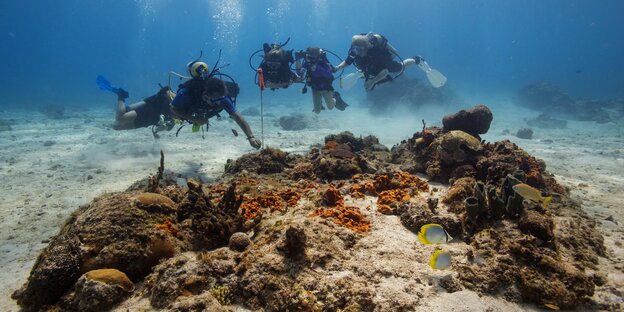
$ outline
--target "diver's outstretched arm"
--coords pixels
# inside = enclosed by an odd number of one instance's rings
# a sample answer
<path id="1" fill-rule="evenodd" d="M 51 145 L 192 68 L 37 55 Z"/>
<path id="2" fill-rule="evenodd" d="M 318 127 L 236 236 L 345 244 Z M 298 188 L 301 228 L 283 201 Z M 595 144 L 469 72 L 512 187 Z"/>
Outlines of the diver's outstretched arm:
<path id="1" fill-rule="evenodd" d="M 347 67 L 348 66 L 350 65 L 345 62 L 347 61 L 342 61 L 340 64 L 334 67 L 335 69 L 335 71 L 337 71 Z"/>
<path id="2" fill-rule="evenodd" d="M 245 119 L 237 112 L 235 112 L 231 114 L 230 115 L 239 126 L 241 129 L 245 134 L 251 146 L 257 149 L 260 148 L 262 143 L 257 139 L 255 138 L 251 129 L 249 125 Z"/>

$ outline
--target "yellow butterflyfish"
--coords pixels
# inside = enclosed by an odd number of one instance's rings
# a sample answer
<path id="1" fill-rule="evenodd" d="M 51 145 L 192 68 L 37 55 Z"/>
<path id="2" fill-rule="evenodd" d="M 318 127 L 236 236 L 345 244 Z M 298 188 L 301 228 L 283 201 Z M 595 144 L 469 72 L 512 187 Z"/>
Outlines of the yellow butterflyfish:
<path id="1" fill-rule="evenodd" d="M 441 225 L 437 224 L 427 224 L 422 226 L 418 234 L 418 238 L 422 244 L 436 244 L 447 243 L 453 239 L 444 229 Z"/>
<path id="2" fill-rule="evenodd" d="M 449 252 L 445 250 L 436 250 L 432 256 L 430 258 L 429 263 L 431 268 L 434 269 L 438 270 L 442 270 L 446 269 L 451 266 L 452 261 L 451 256 Z"/>

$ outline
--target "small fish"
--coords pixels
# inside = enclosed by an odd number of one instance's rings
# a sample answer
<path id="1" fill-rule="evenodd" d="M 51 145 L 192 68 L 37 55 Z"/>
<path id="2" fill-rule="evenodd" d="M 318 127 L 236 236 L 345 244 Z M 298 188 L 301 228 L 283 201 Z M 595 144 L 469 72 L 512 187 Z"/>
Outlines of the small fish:
<path id="1" fill-rule="evenodd" d="M 422 244 L 436 244 L 447 243 L 453 239 L 443 228 L 440 224 L 427 224 L 422 226 L 418 234 L 418 238 Z"/>
<path id="2" fill-rule="evenodd" d="M 513 191 L 522 197 L 526 200 L 533 201 L 531 202 L 539 203 L 543 205 L 543 207 L 547 207 L 552 199 L 552 196 L 543 197 L 540 191 L 526 184 L 517 184 L 512 187 Z"/>
<path id="3" fill-rule="evenodd" d="M 234 136 L 237 137 L 238 135 L 238 133 L 235 129 L 231 129 Z"/>
<path id="4" fill-rule="evenodd" d="M 560 308 L 556 305 L 548 303 L 545 303 L 544 306 L 549 308 L 553 310 L 560 310 Z"/>
<path id="5" fill-rule="evenodd" d="M 432 256 L 430 257 L 429 264 L 432 269 L 439 270 L 443 270 L 448 268 L 451 266 L 452 260 L 451 256 L 449 252 L 445 250 L 436 250 Z"/>
<path id="6" fill-rule="evenodd" d="M 574 72 L 577 74 L 581 74 L 583 71 L 584 70 L 578 69 Z"/>

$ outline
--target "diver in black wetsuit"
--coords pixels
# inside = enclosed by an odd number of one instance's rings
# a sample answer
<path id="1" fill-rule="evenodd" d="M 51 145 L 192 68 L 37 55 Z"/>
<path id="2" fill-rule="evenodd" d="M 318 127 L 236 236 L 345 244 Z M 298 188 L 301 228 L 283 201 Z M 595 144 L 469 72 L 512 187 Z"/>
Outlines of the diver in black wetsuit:
<path id="1" fill-rule="evenodd" d="M 423 59 L 419 56 L 406 59 L 401 62 L 394 60 L 398 54 L 396 50 L 390 45 L 385 37 L 379 34 L 369 33 L 356 35 L 352 36 L 352 43 L 347 58 L 334 69 L 339 70 L 353 64 L 364 74 L 366 90 L 371 90 L 375 85 L 386 82 L 391 81 L 390 73 L 397 73 L 402 71 L 406 67 L 412 65 L 418 65 Z"/>
<path id="2" fill-rule="evenodd" d="M 295 59 L 293 57 L 293 50 L 285 50 L 281 47 L 287 43 L 270 45 L 264 42 L 263 47 L 264 56 L 262 62 L 260 63 L 260 67 L 263 71 L 265 82 L 267 87 L 273 90 L 281 88 L 286 88 L 296 82 L 301 82 L 301 78 L 296 73 L 291 70 L 291 64 L 295 63 Z"/>
<path id="3" fill-rule="evenodd" d="M 208 119 L 219 115 L 224 109 L 238 125 L 245 134 L 250 145 L 257 149 L 261 147 L 262 142 L 255 137 L 250 126 L 240 113 L 236 110 L 235 99 L 239 92 L 238 84 L 234 82 L 227 82 L 210 75 L 207 63 L 195 61 L 187 65 L 192 78 L 179 86 L 177 93 L 170 106 L 172 111 L 179 117 L 197 125 L 203 125 L 208 123 Z"/>
<path id="4" fill-rule="evenodd" d="M 166 130 L 170 130 L 174 127 L 173 113 L 169 107 L 175 95 L 168 87 L 164 87 L 156 94 L 146 98 L 142 101 L 129 105 L 124 104 L 129 95 L 128 92 L 120 88 L 116 88 L 114 92 L 118 95 L 116 114 L 115 120 L 113 124 L 113 129 L 118 130 L 126 130 L 144 127 L 155 126 L 153 130 L 155 132 Z"/>

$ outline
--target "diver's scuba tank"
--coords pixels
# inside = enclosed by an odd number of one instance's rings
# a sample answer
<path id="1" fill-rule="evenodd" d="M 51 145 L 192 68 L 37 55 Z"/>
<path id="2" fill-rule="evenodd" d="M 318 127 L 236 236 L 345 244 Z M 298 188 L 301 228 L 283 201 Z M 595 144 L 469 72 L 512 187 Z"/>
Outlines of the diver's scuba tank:
<path id="1" fill-rule="evenodd" d="M 187 68 L 190 75 L 194 78 L 203 78 L 210 74 L 208 65 L 204 62 L 198 61 L 194 61 L 187 64 Z"/>

